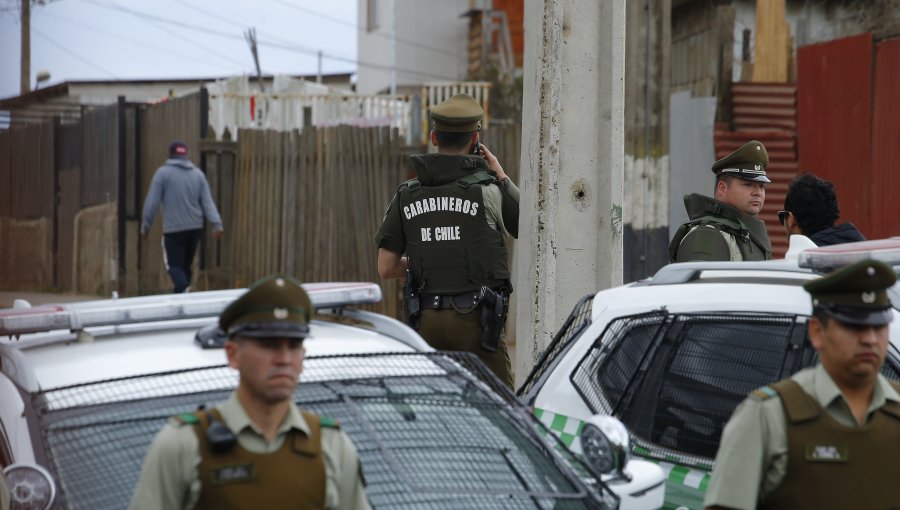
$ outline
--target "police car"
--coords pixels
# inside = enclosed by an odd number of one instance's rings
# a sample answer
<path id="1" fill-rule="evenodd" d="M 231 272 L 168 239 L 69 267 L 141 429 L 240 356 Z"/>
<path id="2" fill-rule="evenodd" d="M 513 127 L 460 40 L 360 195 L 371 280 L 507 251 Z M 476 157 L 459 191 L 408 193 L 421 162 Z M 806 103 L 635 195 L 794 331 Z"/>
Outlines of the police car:
<path id="1" fill-rule="evenodd" d="M 722 430 L 737 404 L 755 389 L 788 376 L 815 363 L 818 358 L 808 339 L 806 324 L 812 311 L 811 301 L 801 284 L 827 270 L 867 258 L 878 258 L 900 268 L 900 238 L 806 250 L 791 259 L 760 262 L 702 262 L 671 264 L 661 269 L 651 278 L 584 297 L 576 306 L 518 392 L 521 400 L 533 407 L 537 417 L 577 454 L 585 449 L 581 432 L 598 413 L 618 417 L 632 437 L 632 454 L 660 464 L 667 474 L 665 508 L 703 508 L 703 500 Z M 890 327 L 891 346 L 882 372 L 891 379 L 900 380 L 900 283 L 889 290 L 895 320 Z"/>
<path id="2" fill-rule="evenodd" d="M 591 430 L 595 456 L 586 464 L 546 431 L 526 407 L 471 354 L 434 352 L 414 330 L 389 317 L 353 307 L 381 301 L 381 289 L 373 283 L 304 284 L 318 312 L 306 341 L 307 359 L 294 399 L 300 407 L 336 418 L 357 446 L 367 484 L 367 494 L 374 508 L 657 508 L 662 504 L 663 472 L 655 464 L 627 458 L 629 437 L 618 422 L 599 415 Z M 129 503 L 149 442 L 171 416 L 225 400 L 236 384 L 236 373 L 224 365 L 223 336 L 216 326 L 217 316 L 243 290 L 230 290 L 29 307 L 26 302 L 0 312 L 0 464 L 14 496 L 14 508 L 122 509 Z"/>

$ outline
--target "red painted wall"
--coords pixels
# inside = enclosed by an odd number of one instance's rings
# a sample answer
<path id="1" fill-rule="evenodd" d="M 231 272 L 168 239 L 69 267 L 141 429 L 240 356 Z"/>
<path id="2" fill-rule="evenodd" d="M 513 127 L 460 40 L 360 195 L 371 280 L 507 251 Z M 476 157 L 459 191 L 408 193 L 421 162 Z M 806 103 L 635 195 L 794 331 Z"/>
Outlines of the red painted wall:
<path id="1" fill-rule="evenodd" d="M 878 229 L 872 216 L 874 204 L 872 194 L 872 116 L 873 39 L 871 34 L 865 34 L 798 48 L 798 78 L 797 82 L 799 171 L 812 173 L 835 183 L 841 211 L 840 222 L 852 221 L 869 239 L 877 236 Z"/>
<path id="2" fill-rule="evenodd" d="M 872 238 L 900 235 L 900 38 L 878 43 L 876 48 L 875 67 L 875 89 L 873 106 L 872 153 L 872 169 L 870 185 L 872 200 L 870 201 L 872 221 L 868 232 Z"/>

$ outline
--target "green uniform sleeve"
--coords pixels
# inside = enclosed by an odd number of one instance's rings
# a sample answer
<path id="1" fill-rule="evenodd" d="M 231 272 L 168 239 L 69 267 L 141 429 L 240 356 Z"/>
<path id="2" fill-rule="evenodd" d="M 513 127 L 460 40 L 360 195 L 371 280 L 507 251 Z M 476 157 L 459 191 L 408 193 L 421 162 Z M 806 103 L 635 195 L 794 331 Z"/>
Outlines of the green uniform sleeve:
<path id="1" fill-rule="evenodd" d="M 705 500 L 705 506 L 715 505 L 737 509 L 756 509 L 761 499 L 780 486 L 786 472 L 787 446 L 785 422 L 781 401 L 778 397 L 767 398 L 751 397 L 738 406 L 724 429 Z"/>
<path id="2" fill-rule="evenodd" d="M 405 251 L 405 238 L 401 216 L 398 192 L 393 198 L 384 215 L 382 223 L 375 236 L 375 241 L 378 248 L 384 248 L 394 253 L 403 254 Z"/>
<path id="3" fill-rule="evenodd" d="M 327 479 L 326 506 L 327 510 L 370 510 L 370 506 L 366 496 L 364 482 L 356 449 L 350 439 L 343 431 L 333 428 L 322 428 L 322 434 L 323 450 L 325 455 Z"/>
<path id="4" fill-rule="evenodd" d="M 199 445 L 195 434 L 191 425 L 181 425 L 173 420 L 160 431 L 151 444 L 146 455 L 139 480 L 129 508 L 133 510 L 177 510 L 194 508 L 199 495 L 199 480 L 197 476 L 197 467 L 199 460 Z"/>
<path id="5" fill-rule="evenodd" d="M 685 236 L 677 249 L 676 262 L 705 261 L 727 261 L 731 260 L 731 252 L 722 232 L 714 227 L 703 225 L 694 229 Z"/>
<path id="6" fill-rule="evenodd" d="M 519 190 L 512 180 L 507 177 L 499 186 L 502 193 L 502 214 L 504 226 L 513 238 L 518 238 L 519 218 Z"/>
<path id="7" fill-rule="evenodd" d="M 0 475 L 0 510 L 9 510 L 11 503 L 11 496 L 7 485 L 5 481 L 5 478 L 1 472 Z"/>

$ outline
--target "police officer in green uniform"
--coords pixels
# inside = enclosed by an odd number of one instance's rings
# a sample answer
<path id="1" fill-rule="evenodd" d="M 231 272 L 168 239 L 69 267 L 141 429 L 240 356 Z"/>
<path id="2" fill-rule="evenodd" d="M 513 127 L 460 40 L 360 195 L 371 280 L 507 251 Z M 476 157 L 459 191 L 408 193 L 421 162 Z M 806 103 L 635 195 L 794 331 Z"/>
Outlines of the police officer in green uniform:
<path id="1" fill-rule="evenodd" d="M 792 377 L 755 391 L 737 409 L 725 428 L 705 500 L 707 508 L 900 508 L 900 464 L 895 457 L 900 450 L 900 385 L 888 381 L 880 372 L 889 343 L 888 324 L 894 317 L 886 291 L 897 280 L 893 271 L 885 263 L 865 260 L 804 284 L 813 301 L 813 315 L 808 324 L 809 337 L 819 356 L 819 365 L 799 372 Z"/>
<path id="2" fill-rule="evenodd" d="M 382 278 L 408 278 L 404 298 L 406 319 L 435 349 L 473 352 L 509 386 L 513 384 L 508 350 L 501 336 L 511 290 L 506 234 L 518 237 L 519 190 L 506 175 L 498 160 L 480 141 L 480 121 L 485 113 L 479 103 L 469 95 L 458 94 L 431 108 L 432 125 L 431 140 L 438 153 L 411 156 L 417 177 L 401 185 L 388 208 L 376 236 L 378 248 L 378 270 Z"/>
<path id="3" fill-rule="evenodd" d="M 0 510 L 9 510 L 11 503 L 11 496 L 3 474 L 2 469 L 0 469 Z"/>
<path id="4" fill-rule="evenodd" d="M 240 373 L 238 387 L 227 401 L 210 410 L 182 414 L 172 419 L 159 433 L 148 450 L 139 482 L 130 507 L 135 510 L 219 509 L 223 508 L 246 509 L 369 509 L 357 454 L 350 440 L 333 419 L 299 410 L 292 399 L 305 356 L 303 341 L 309 334 L 309 321 L 314 309 L 307 294 L 298 283 L 289 277 L 276 275 L 260 281 L 227 307 L 220 316 L 220 328 L 229 335 L 225 347 L 229 365 Z"/>
<path id="5" fill-rule="evenodd" d="M 767 177 L 765 169 L 768 164 L 768 154 L 762 143 L 754 140 L 745 144 L 739 149 L 718 161 L 711 168 L 716 177 L 714 198 L 694 193 L 683 197 L 690 221 L 680 226 L 669 245 L 668 251 L 671 262 L 763 260 L 771 259 L 772 248 L 763 222 L 757 218 L 764 204 L 766 186 L 770 181 Z"/>

